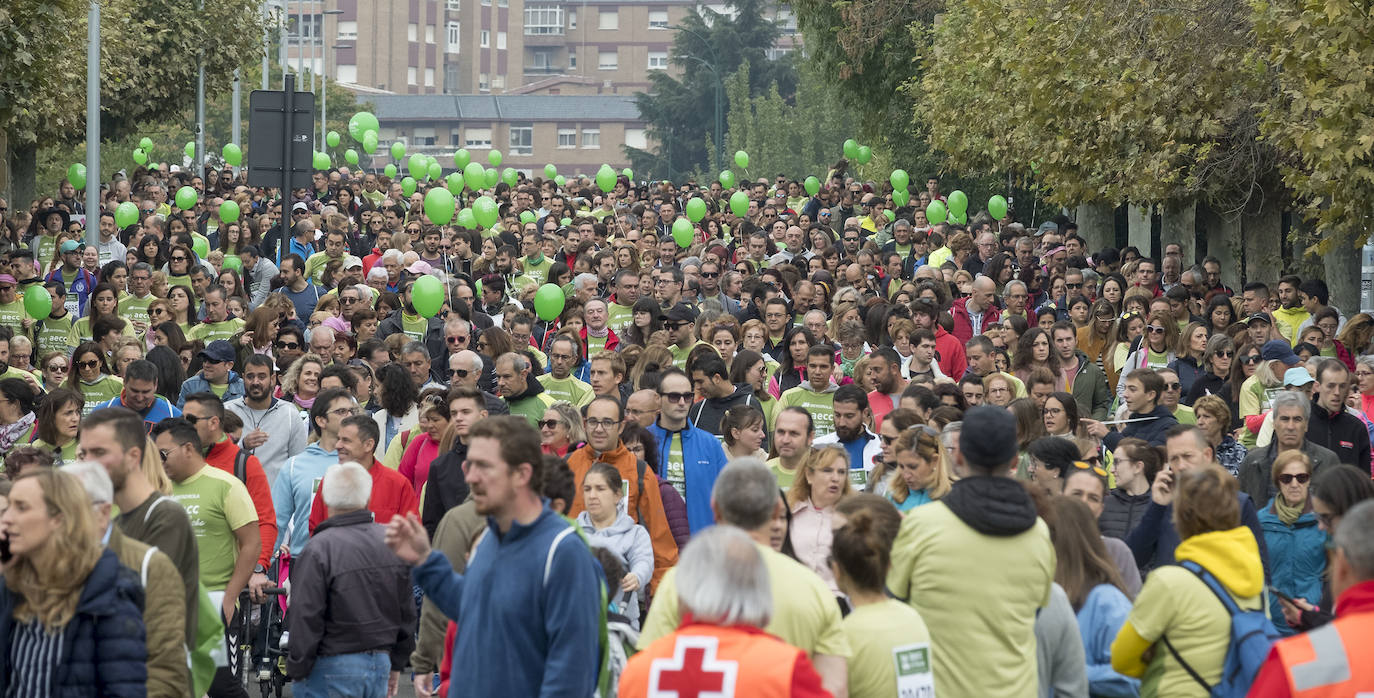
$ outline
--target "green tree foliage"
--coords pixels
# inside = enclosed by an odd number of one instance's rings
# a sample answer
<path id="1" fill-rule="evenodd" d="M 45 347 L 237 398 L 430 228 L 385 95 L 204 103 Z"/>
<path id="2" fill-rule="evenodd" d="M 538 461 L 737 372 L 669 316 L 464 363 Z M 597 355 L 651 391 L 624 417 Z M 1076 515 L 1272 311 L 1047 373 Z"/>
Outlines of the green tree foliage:
<path id="1" fill-rule="evenodd" d="M 726 86 L 729 108 L 726 118 L 726 156 L 730 166 L 741 180 L 784 173 L 791 178 L 802 179 L 809 174 L 822 179 L 839 158 L 849 123 L 829 84 L 819 70 L 808 62 L 801 62 L 795 98 L 789 101 L 783 98 L 774 84 L 758 96 L 751 96 L 750 64 L 746 62 L 737 72 L 727 78 Z M 733 152 L 744 149 L 750 156 L 751 169 L 747 172 L 733 165 Z M 715 180 L 717 173 L 702 171 L 703 181 Z M 708 137 L 707 151 L 715 147 Z"/>
<path id="2" fill-rule="evenodd" d="M 656 178 L 672 177 L 707 166 L 714 159 L 705 146 L 708 135 L 713 133 L 717 77 L 726 80 L 746 62 L 752 65 L 749 95 L 761 94 L 774 84 L 782 96 L 789 98 L 795 93 L 797 77 L 790 60 L 769 61 L 765 52 L 774 45 L 780 35 L 780 29 L 764 12 L 772 6 L 760 0 L 731 0 L 728 4 L 734 15 L 717 13 L 703 6 L 694 7 L 681 21 L 670 52 L 670 62 L 683 69 L 680 79 L 663 70 L 650 73 L 651 90 L 637 95 L 637 102 L 655 148 L 650 151 L 624 147 L 635 171 Z"/>

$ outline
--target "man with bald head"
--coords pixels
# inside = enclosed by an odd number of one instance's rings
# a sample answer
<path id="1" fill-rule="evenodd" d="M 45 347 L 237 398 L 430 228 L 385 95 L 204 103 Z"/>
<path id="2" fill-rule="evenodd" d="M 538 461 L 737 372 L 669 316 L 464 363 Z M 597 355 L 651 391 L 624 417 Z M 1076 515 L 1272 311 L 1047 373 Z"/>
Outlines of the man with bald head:
<path id="1" fill-rule="evenodd" d="M 956 300 L 950 310 L 953 317 L 954 327 L 953 334 L 963 343 L 967 343 L 973 336 L 982 334 L 983 328 L 998 321 L 1000 317 L 999 309 L 993 304 L 997 287 L 990 277 L 980 276 L 975 279 L 970 296 Z"/>
<path id="2" fill-rule="evenodd" d="M 626 424 L 635 423 L 646 429 L 658 419 L 660 400 L 656 390 L 644 389 L 632 393 L 626 402 L 624 419 Z"/>
<path id="3" fill-rule="evenodd" d="M 449 388 L 469 387 L 480 391 L 485 402 L 486 409 L 489 415 L 509 414 L 509 407 L 503 399 L 491 393 L 480 389 L 479 382 L 484 370 L 484 364 L 480 356 L 473 351 L 465 349 L 449 355 L 447 359 L 450 375 Z"/>

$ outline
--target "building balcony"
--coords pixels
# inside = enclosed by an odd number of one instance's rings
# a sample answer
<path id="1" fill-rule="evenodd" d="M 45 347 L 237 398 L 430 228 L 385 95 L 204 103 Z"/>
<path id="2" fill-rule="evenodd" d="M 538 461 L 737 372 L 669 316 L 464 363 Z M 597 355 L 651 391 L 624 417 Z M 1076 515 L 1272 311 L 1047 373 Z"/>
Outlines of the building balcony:
<path id="1" fill-rule="evenodd" d="M 523 67 L 523 74 L 527 76 L 546 76 L 563 74 L 565 69 L 560 66 L 533 66 L 527 65 Z"/>
<path id="2" fill-rule="evenodd" d="M 525 47 L 560 47 L 566 45 L 567 41 L 567 37 L 560 28 L 556 33 L 550 33 L 543 30 L 546 28 L 534 28 L 526 27 L 523 38 Z"/>

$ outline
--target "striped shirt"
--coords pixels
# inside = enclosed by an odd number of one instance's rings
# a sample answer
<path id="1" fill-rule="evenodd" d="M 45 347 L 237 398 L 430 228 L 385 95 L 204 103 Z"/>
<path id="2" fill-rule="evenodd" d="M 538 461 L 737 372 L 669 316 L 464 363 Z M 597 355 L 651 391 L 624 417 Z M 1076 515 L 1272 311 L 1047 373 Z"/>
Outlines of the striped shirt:
<path id="1" fill-rule="evenodd" d="M 27 623 L 16 623 L 12 626 L 9 653 L 11 672 L 6 698 L 46 698 L 52 694 L 54 670 L 62 660 L 61 653 L 65 628 L 51 634 L 37 618 Z"/>

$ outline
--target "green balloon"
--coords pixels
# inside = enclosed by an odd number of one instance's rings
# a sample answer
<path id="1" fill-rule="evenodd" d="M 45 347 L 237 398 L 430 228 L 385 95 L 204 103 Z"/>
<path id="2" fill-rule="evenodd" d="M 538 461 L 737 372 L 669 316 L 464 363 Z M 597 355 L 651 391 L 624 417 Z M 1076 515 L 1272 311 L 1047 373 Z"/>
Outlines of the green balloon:
<path id="1" fill-rule="evenodd" d="M 329 147 L 338 147 L 340 143 L 340 134 L 336 131 L 330 130 L 326 136 L 326 142 Z"/>
<path id="2" fill-rule="evenodd" d="M 242 152 L 240 146 L 233 143 L 226 143 L 222 149 L 222 155 L 225 161 L 231 165 L 236 167 L 240 165 L 242 161 Z"/>
<path id="3" fill-rule="evenodd" d="M 554 181 L 556 185 L 561 188 L 566 184 L 566 179 L 563 175 L 559 174 L 554 177 Z"/>
<path id="4" fill-rule="evenodd" d="M 132 156 L 133 160 L 139 165 L 145 165 L 148 161 L 147 152 L 140 148 L 133 151 Z"/>
<path id="5" fill-rule="evenodd" d="M 456 220 L 458 225 L 466 229 L 476 229 L 478 226 L 473 211 L 469 208 L 464 208 L 457 213 Z"/>
<path id="6" fill-rule="evenodd" d="M 1000 220 L 1006 217 L 1008 210 L 1008 202 L 1006 198 L 1000 195 L 993 195 L 989 200 L 987 206 L 989 212 L 994 219 Z"/>
<path id="7" fill-rule="evenodd" d="M 958 213 L 950 213 L 949 220 L 957 224 L 967 224 L 967 215 Z"/>
<path id="8" fill-rule="evenodd" d="M 351 165 L 358 166 L 359 158 L 357 151 L 352 148 L 350 148 L 345 151 L 345 160 Z"/>
<path id="9" fill-rule="evenodd" d="M 221 221 L 227 223 L 237 221 L 240 216 L 240 208 L 236 201 L 231 199 L 225 201 L 220 205 L 219 216 Z"/>
<path id="10" fill-rule="evenodd" d="M 86 184 L 86 169 L 85 165 L 78 163 L 73 163 L 69 168 L 67 172 L 67 180 L 77 189 L 83 189 Z"/>
<path id="11" fill-rule="evenodd" d="M 384 172 L 385 176 L 389 178 L 394 180 L 398 172 L 396 166 L 393 164 L 388 163 L 384 168 Z"/>
<path id="12" fill-rule="evenodd" d="M 731 210 L 737 217 L 744 217 L 748 214 L 749 200 L 748 195 L 741 191 L 736 191 L 731 196 L 729 201 Z"/>
<path id="13" fill-rule="evenodd" d="M 956 214 L 962 214 L 966 213 L 968 205 L 968 199 L 966 194 L 960 190 L 955 190 L 949 194 L 947 198 L 949 211 Z"/>
<path id="14" fill-rule="evenodd" d="M 52 297 L 46 288 L 40 284 L 32 284 L 24 292 L 23 304 L 26 313 L 31 319 L 40 320 L 48 317 L 52 310 Z"/>
<path id="15" fill-rule="evenodd" d="M 379 140 L 376 131 L 369 131 L 364 134 L 362 142 L 364 152 L 368 154 L 373 154 L 379 146 Z"/>
<path id="16" fill-rule="evenodd" d="M 808 176 L 804 182 L 804 187 L 809 196 L 816 196 L 820 188 L 820 183 L 817 177 L 813 176 Z"/>
<path id="17" fill-rule="evenodd" d="M 390 146 L 390 152 L 393 158 L 394 159 L 399 161 L 405 156 L 406 148 L 404 143 L 397 141 Z"/>
<path id="18" fill-rule="evenodd" d="M 222 268 L 229 269 L 237 271 L 241 271 L 242 267 L 242 263 L 241 258 L 237 255 L 226 255 L 222 264 Z"/>
<path id="19" fill-rule="evenodd" d="M 512 188 L 518 184 L 518 173 L 512 168 L 506 167 L 502 173 L 502 181 Z"/>
<path id="20" fill-rule="evenodd" d="M 195 233 L 193 236 L 193 244 L 192 249 L 199 258 L 204 259 L 209 253 L 209 241 L 205 236 Z"/>
<path id="21" fill-rule="evenodd" d="M 418 178 L 423 178 L 427 170 L 427 162 L 423 155 L 419 154 L 412 154 L 407 158 L 406 163 L 407 170 L 412 177 Z"/>
<path id="22" fill-rule="evenodd" d="M 429 180 L 439 180 L 442 176 L 442 167 L 436 160 L 430 159 L 428 162 L 428 166 L 426 174 Z"/>
<path id="23" fill-rule="evenodd" d="M 566 300 L 563 290 L 553 283 L 546 283 L 536 291 L 534 303 L 537 315 L 547 322 L 552 322 L 558 318 L 563 310 Z"/>
<path id="24" fill-rule="evenodd" d="M 846 158 L 853 160 L 857 159 L 859 151 L 859 144 L 855 139 L 851 138 L 844 141 L 843 146 L 843 152 Z"/>
<path id="25" fill-rule="evenodd" d="M 694 229 L 692 223 L 686 219 L 682 218 L 678 218 L 674 220 L 671 229 L 673 238 L 679 247 L 685 248 L 691 246 L 694 236 Z"/>
<path id="26" fill-rule="evenodd" d="M 489 229 L 493 227 L 499 218 L 499 213 L 497 204 L 491 197 L 485 196 L 481 196 L 476 199 L 472 205 L 473 216 L 478 224 L 485 228 Z"/>
<path id="27" fill-rule="evenodd" d="M 426 194 L 424 200 L 424 209 L 426 214 L 433 223 L 440 225 L 446 225 L 451 221 L 454 215 L 456 205 L 454 195 L 448 190 L 442 187 L 433 187 Z"/>
<path id="28" fill-rule="evenodd" d="M 176 206 L 183 211 L 188 211 L 194 208 L 199 198 L 196 190 L 192 186 L 183 186 L 177 190 L 175 197 Z"/>
<path id="29" fill-rule="evenodd" d="M 909 184 L 909 175 L 904 169 L 895 169 L 890 176 L 890 182 L 894 190 L 899 190 L 906 189 Z"/>
<path id="30" fill-rule="evenodd" d="M 719 181 L 722 186 L 727 189 L 734 188 L 735 184 L 735 176 L 733 172 L 727 169 L 722 171 L 719 176 Z"/>
<path id="31" fill-rule="evenodd" d="M 354 114 L 350 119 L 348 125 L 348 130 L 351 137 L 356 141 L 362 142 L 367 132 L 377 132 L 379 129 L 379 123 L 377 117 L 370 112 L 361 111 Z"/>
<path id="32" fill-rule="evenodd" d="M 536 215 L 532 211 L 526 210 L 521 212 L 520 216 L 520 220 L 522 224 L 534 222 L 537 220 Z"/>
<path id="33" fill-rule="evenodd" d="M 328 170 L 331 166 L 331 161 L 328 155 L 322 152 L 316 152 L 313 157 L 313 165 L 315 170 Z"/>
<path id="34" fill-rule="evenodd" d="M 448 175 L 446 179 L 446 185 L 450 193 L 455 196 L 460 195 L 464 186 L 463 175 L 459 172 L 453 172 Z"/>
<path id="35" fill-rule="evenodd" d="M 404 178 L 401 181 L 403 193 L 407 198 L 414 194 L 417 188 L 417 183 L 414 177 L 408 176 Z"/>
<path id="36" fill-rule="evenodd" d="M 145 151 L 151 150 L 154 144 L 152 140 L 148 137 L 143 137 L 140 141 L 138 147 Z"/>
<path id="37" fill-rule="evenodd" d="M 896 216 L 894 211 L 890 209 L 885 209 L 884 214 L 889 221 L 895 221 Z"/>
<path id="38" fill-rule="evenodd" d="M 555 178 L 557 175 L 557 168 L 552 164 L 546 164 L 544 168 L 545 177 L 551 179 Z"/>
<path id="39" fill-rule="evenodd" d="M 948 212 L 944 203 L 938 200 L 933 200 L 928 205 L 926 209 L 926 215 L 928 222 L 932 225 L 937 225 L 946 221 Z"/>
<path id="40" fill-rule="evenodd" d="M 599 189 L 604 193 L 608 193 L 613 190 L 616 182 L 616 177 L 614 171 L 607 165 L 603 165 L 597 173 L 595 180 Z"/>
<path id="41" fill-rule="evenodd" d="M 621 174 L 627 178 L 627 180 L 633 181 L 634 177 L 634 173 L 631 169 L 627 167 L 622 170 Z"/>
<path id="42" fill-rule="evenodd" d="M 477 162 L 469 162 L 465 167 L 463 173 L 464 180 L 469 188 L 476 190 L 482 187 L 482 184 L 485 180 L 485 169 Z"/>
<path id="43" fill-rule="evenodd" d="M 139 219 L 139 210 L 136 204 L 127 201 L 120 204 L 116 209 L 115 213 L 116 223 L 119 228 L 124 228 L 136 224 Z"/>
<path id="44" fill-rule="evenodd" d="M 859 164 L 866 164 L 872 159 L 872 151 L 870 147 L 865 145 L 859 147 L 857 155 L 857 160 Z"/>
<path id="45" fill-rule="evenodd" d="M 484 181 L 487 188 L 494 188 L 500 181 L 500 176 L 496 169 L 492 168 L 487 168 L 484 173 Z"/>
<path id="46" fill-rule="evenodd" d="M 488 154 L 488 162 L 494 167 L 500 167 L 502 160 L 502 153 L 498 150 L 491 150 Z"/>
<path id="47" fill-rule="evenodd" d="M 425 274 L 416 279 L 411 289 L 411 303 L 419 315 L 426 318 L 432 318 L 440 312 L 445 299 L 444 286 L 438 279 L 431 275 Z"/>
<path id="48" fill-rule="evenodd" d="M 454 153 L 454 161 L 456 166 L 460 169 L 466 168 L 471 161 L 470 153 L 465 149 L 460 149 Z"/>
<path id="49" fill-rule="evenodd" d="M 196 151 L 196 145 L 194 141 L 190 141 L 192 142 L 187 142 L 184 148 L 184 152 L 187 158 L 194 158 Z"/>
<path id="50" fill-rule="evenodd" d="M 566 226 L 571 225 L 572 219 L 568 217 L 563 217 L 560 221 L 560 225 Z"/>
<path id="51" fill-rule="evenodd" d="M 906 188 L 894 190 L 892 195 L 894 204 L 899 207 L 904 206 L 910 201 L 910 193 Z"/>
<path id="52" fill-rule="evenodd" d="M 736 164 L 743 169 L 747 169 L 749 162 L 749 157 L 746 151 L 742 150 L 738 150 L 734 155 L 734 160 Z"/>
<path id="53" fill-rule="evenodd" d="M 707 212 L 707 207 L 705 201 L 699 197 L 694 197 L 687 202 L 685 209 L 688 217 L 693 223 L 701 221 L 705 216 Z"/>

